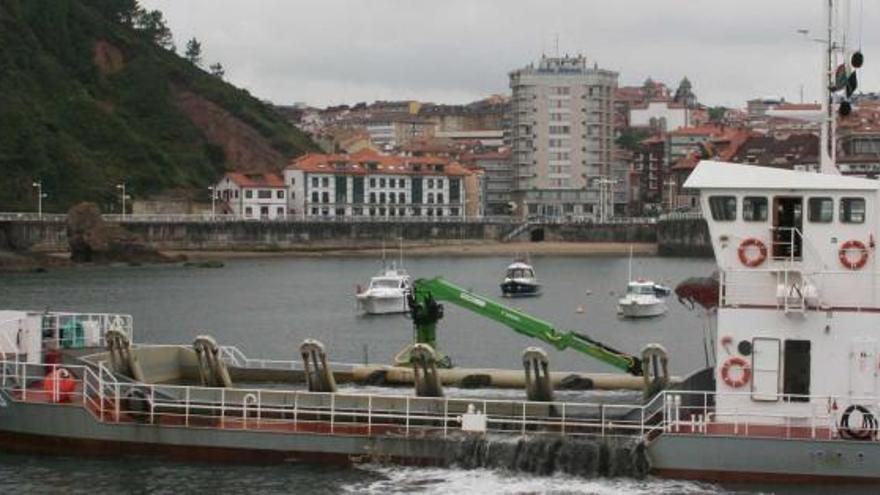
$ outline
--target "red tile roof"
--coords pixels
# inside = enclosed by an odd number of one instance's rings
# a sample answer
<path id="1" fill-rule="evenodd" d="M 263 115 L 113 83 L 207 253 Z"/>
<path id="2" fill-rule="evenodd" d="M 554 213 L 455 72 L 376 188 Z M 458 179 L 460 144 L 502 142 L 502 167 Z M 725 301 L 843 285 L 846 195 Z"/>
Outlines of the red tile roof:
<path id="1" fill-rule="evenodd" d="M 276 174 L 271 174 L 232 172 L 228 172 L 224 175 L 240 187 L 255 187 L 278 188 L 282 188 L 286 187 L 283 178 Z"/>

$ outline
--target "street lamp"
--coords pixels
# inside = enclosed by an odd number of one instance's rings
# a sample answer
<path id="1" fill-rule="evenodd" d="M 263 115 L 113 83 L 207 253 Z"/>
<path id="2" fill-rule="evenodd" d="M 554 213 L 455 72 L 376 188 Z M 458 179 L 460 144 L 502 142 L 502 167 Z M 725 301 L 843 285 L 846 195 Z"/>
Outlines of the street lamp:
<path id="1" fill-rule="evenodd" d="M 121 195 L 122 217 L 123 222 L 126 216 L 126 201 L 127 197 L 126 192 L 126 186 L 125 181 L 121 183 L 116 185 L 117 189 L 121 190 Z"/>
<path id="2" fill-rule="evenodd" d="M 38 210 L 38 218 L 42 220 L 42 201 L 46 196 L 42 190 L 42 180 L 38 180 L 32 183 L 32 187 L 37 188 Z"/>
<path id="3" fill-rule="evenodd" d="M 214 220 L 215 218 L 215 204 L 216 194 L 215 187 L 213 186 L 209 186 L 208 189 L 211 193 L 211 219 Z"/>

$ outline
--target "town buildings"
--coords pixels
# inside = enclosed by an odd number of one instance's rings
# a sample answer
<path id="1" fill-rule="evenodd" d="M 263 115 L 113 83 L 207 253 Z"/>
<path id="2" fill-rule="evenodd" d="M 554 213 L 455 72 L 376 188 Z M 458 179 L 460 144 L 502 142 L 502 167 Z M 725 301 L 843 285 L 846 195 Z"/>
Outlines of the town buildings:
<path id="1" fill-rule="evenodd" d="M 290 189 L 289 211 L 291 215 L 301 217 L 336 217 L 401 218 L 423 217 L 464 218 L 469 214 L 476 216 L 482 213 L 481 183 L 471 176 L 475 174 L 458 163 L 436 157 L 386 156 L 368 150 L 354 155 L 308 154 L 295 161 L 284 170 L 284 182 Z"/>
<path id="2" fill-rule="evenodd" d="M 244 219 L 277 220 L 287 218 L 288 204 L 288 188 L 280 175 L 273 174 L 226 172 L 214 187 L 215 200 L 220 201 L 219 210 Z"/>
<path id="3" fill-rule="evenodd" d="M 510 73 L 511 101 L 511 133 L 513 180 L 512 199 L 520 216 L 539 215 L 553 217 L 595 217 L 599 211 L 600 181 L 608 178 L 614 149 L 613 105 L 618 76 L 615 72 L 588 65 L 584 56 L 544 57 L 537 62 Z"/>
<path id="4" fill-rule="evenodd" d="M 485 214 L 493 216 L 508 215 L 514 213 L 512 206 L 513 170 L 510 159 L 511 155 L 509 148 L 501 150 L 469 155 L 462 158 L 462 162 L 472 169 L 482 170 L 484 174 L 485 189 L 484 194 L 484 202 Z"/>

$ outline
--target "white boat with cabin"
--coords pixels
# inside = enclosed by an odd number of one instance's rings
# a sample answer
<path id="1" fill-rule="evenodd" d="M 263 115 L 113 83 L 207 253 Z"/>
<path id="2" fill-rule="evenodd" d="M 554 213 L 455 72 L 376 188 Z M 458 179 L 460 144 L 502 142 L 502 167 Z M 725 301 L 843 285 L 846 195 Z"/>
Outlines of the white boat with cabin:
<path id="1" fill-rule="evenodd" d="M 408 311 L 407 297 L 411 289 L 412 280 L 405 269 L 396 267 L 392 262 L 391 268 L 383 268 L 381 272 L 372 278 L 367 288 L 362 290 L 359 287 L 356 296 L 359 307 L 368 314 L 385 314 L 404 313 Z"/>
<path id="2" fill-rule="evenodd" d="M 658 294 L 658 285 L 651 281 L 639 280 L 628 282 L 626 294 L 618 300 L 618 311 L 623 317 L 630 318 L 641 318 L 661 316 L 667 312 L 668 308 L 665 299 Z"/>

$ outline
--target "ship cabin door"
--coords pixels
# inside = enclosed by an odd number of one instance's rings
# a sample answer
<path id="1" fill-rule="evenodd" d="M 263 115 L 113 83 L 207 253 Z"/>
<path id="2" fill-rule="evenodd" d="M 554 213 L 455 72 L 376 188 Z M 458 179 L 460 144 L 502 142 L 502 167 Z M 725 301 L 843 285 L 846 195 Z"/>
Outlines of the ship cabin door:
<path id="1" fill-rule="evenodd" d="M 773 203 L 772 256 L 776 259 L 785 259 L 792 258 L 796 260 L 800 260 L 802 252 L 803 212 L 803 197 L 775 197 Z"/>

